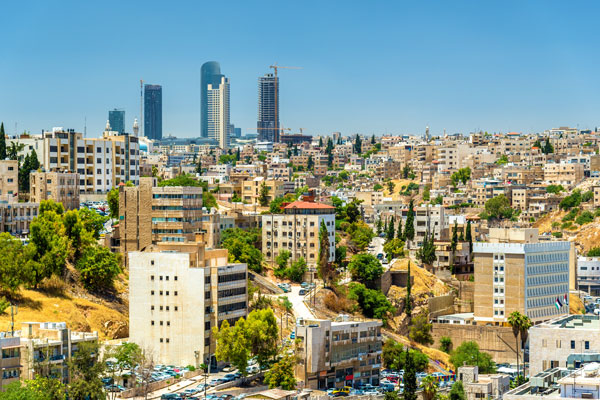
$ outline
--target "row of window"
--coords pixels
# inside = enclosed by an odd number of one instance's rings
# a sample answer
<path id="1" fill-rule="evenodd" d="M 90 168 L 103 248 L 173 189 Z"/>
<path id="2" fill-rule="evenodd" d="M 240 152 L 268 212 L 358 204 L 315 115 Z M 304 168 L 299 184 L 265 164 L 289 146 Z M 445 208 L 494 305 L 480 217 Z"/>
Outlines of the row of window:
<path id="1" fill-rule="evenodd" d="M 200 199 L 202 198 L 202 194 L 153 194 L 153 199 Z"/>
<path id="2" fill-rule="evenodd" d="M 224 305 L 220 305 L 218 308 L 218 313 L 235 311 L 245 309 L 247 308 L 247 305 L 245 301 L 241 302 Z"/>
<path id="3" fill-rule="evenodd" d="M 530 297 L 538 296 L 553 295 L 558 295 L 563 294 L 568 292 L 568 284 L 566 283 L 561 285 L 554 285 L 542 287 L 532 288 L 527 288 L 527 296 Z"/>
<path id="4" fill-rule="evenodd" d="M 160 281 L 162 281 L 164 277 L 164 280 L 168 282 L 170 277 L 167 275 L 163 277 L 164 276 L 160 275 L 159 278 Z M 152 282 L 153 281 L 155 280 L 155 276 L 153 275 L 152 274 L 150 278 Z M 179 280 L 178 279 L 178 276 L 174 276 L 173 279 L 175 281 Z M 151 260 L 151 265 L 154 265 L 154 260 Z"/>
<path id="5" fill-rule="evenodd" d="M 535 277 L 527 277 L 528 285 L 545 285 L 568 281 L 568 274 L 558 274 L 556 275 L 546 275 Z"/>
<path id="6" fill-rule="evenodd" d="M 218 283 L 223 283 L 237 281 L 244 280 L 244 282 L 247 278 L 245 271 L 241 273 L 236 273 L 218 276 Z"/>
<path id="7" fill-rule="evenodd" d="M 163 320 L 159 321 L 159 326 L 165 326 L 163 325 L 170 326 L 170 321 L 161 321 Z M 153 320 L 151 320 L 151 326 L 155 326 L 155 321 Z"/>
<path id="8" fill-rule="evenodd" d="M 170 311 L 170 306 L 159 306 L 159 311 Z M 155 310 L 155 306 L 153 305 L 151 305 L 151 311 L 153 311 Z M 174 306 L 174 311 L 178 311 L 178 306 Z"/>
<path id="9" fill-rule="evenodd" d="M 169 296 L 170 292 L 168 291 L 159 290 L 159 295 L 163 295 L 164 292 L 164 295 Z M 173 294 L 175 296 L 179 295 L 178 294 L 178 291 L 174 291 Z M 155 291 L 153 290 L 151 290 L 151 295 L 155 295 Z"/>
<path id="10" fill-rule="evenodd" d="M 233 296 L 242 295 L 246 293 L 246 287 L 239 287 L 239 288 L 220 290 L 218 292 L 218 298 L 230 297 Z"/>
<path id="11" fill-rule="evenodd" d="M 569 268 L 568 263 L 554 263 L 550 264 L 531 266 L 527 268 L 527 275 L 537 275 L 550 273 L 567 272 Z"/>
<path id="12" fill-rule="evenodd" d="M 194 207 L 174 206 L 154 206 L 153 204 L 152 209 L 154 211 L 201 211 L 203 207 Z"/>
<path id="13" fill-rule="evenodd" d="M 585 350 L 589 350 L 590 348 L 590 342 L 588 341 L 582 341 L 582 343 L 580 343 L 580 348 L 578 349 L 581 349 L 581 345 L 583 345 Z M 570 340 L 570 349 L 574 349 L 573 350 L 577 349 L 576 342 L 575 340 Z M 555 343 L 556 343 L 556 348 L 562 348 L 562 341 L 558 338 Z M 547 340 L 543 338 L 542 343 L 542 347 L 546 348 L 547 346 Z"/>
<path id="14" fill-rule="evenodd" d="M 527 255 L 526 260 L 528 264 L 535 263 L 544 263 L 560 261 L 568 261 L 568 252 L 557 252 L 559 253 L 554 252 L 555 253 L 548 253 L 532 255 Z"/>

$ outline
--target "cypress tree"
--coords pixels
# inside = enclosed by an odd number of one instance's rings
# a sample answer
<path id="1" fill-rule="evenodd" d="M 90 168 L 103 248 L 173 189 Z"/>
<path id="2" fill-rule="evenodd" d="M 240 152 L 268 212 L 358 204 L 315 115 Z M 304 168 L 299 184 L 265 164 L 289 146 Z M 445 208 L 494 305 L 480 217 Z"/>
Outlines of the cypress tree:
<path id="1" fill-rule="evenodd" d="M 387 218 L 384 222 L 383 232 L 387 233 L 386 234 L 387 237 L 388 226 L 388 223 Z"/>
<path id="2" fill-rule="evenodd" d="M 406 355 L 403 380 L 404 385 L 403 398 L 405 400 L 417 400 L 417 385 L 416 370 L 412 356 L 408 347 L 407 347 L 406 351 Z"/>
<path id="3" fill-rule="evenodd" d="M 407 216 L 407 218 L 404 230 L 404 237 L 408 240 L 413 240 L 414 238 L 415 233 L 414 226 L 414 203 L 412 199 L 411 198 L 409 205 L 409 210 Z"/>
<path id="4" fill-rule="evenodd" d="M 377 233 L 379 236 L 382 232 L 382 223 L 381 218 L 380 216 L 377 220 L 376 225 Z"/>
<path id="5" fill-rule="evenodd" d="M 472 254 L 473 250 L 472 232 L 471 229 L 471 220 L 468 220 L 467 222 L 466 235 L 466 240 L 469 244 L 469 254 Z"/>
<path id="6" fill-rule="evenodd" d="M 375 136 L 373 133 L 371 140 L 371 144 L 375 145 L 374 144 L 376 143 Z"/>
<path id="7" fill-rule="evenodd" d="M 457 248 L 458 238 L 458 232 L 457 221 L 455 220 L 453 228 L 453 231 L 451 241 L 451 248 L 453 255 Z"/>
<path id="8" fill-rule="evenodd" d="M 6 145 L 5 129 L 3 123 L 4 122 L 0 123 L 0 160 L 5 160 L 7 156 Z"/>
<path id="9" fill-rule="evenodd" d="M 395 221 L 394 216 L 392 216 L 389 224 L 388 227 L 386 239 L 389 240 L 395 239 L 394 238 L 395 234 L 395 230 L 394 225 Z"/>
<path id="10" fill-rule="evenodd" d="M 402 218 L 399 218 L 398 229 L 397 227 L 396 237 L 401 240 L 403 240 L 402 225 Z"/>
<path id="11" fill-rule="evenodd" d="M 360 155 L 362 150 L 362 145 L 361 140 L 359 134 L 356 135 L 355 146 L 355 152 Z"/>
<path id="12" fill-rule="evenodd" d="M 408 263 L 407 285 L 406 287 L 407 291 L 406 297 L 405 299 L 404 310 L 408 317 L 410 318 L 412 311 L 412 306 L 411 289 L 412 287 L 411 278 L 410 259 Z"/>

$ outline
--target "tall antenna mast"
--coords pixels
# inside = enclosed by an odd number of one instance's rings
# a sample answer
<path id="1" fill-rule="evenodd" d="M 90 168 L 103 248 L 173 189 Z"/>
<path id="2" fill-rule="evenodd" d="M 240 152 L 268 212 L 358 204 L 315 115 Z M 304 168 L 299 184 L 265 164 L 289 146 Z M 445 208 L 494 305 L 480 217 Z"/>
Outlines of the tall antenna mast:
<path id="1" fill-rule="evenodd" d="M 143 120 L 143 81 L 144 80 L 140 79 L 140 124 L 141 136 L 144 136 L 144 132 L 143 127 L 144 127 Z"/>
<path id="2" fill-rule="evenodd" d="M 84 138 L 88 137 L 87 136 L 87 118 L 88 117 L 84 116 Z"/>

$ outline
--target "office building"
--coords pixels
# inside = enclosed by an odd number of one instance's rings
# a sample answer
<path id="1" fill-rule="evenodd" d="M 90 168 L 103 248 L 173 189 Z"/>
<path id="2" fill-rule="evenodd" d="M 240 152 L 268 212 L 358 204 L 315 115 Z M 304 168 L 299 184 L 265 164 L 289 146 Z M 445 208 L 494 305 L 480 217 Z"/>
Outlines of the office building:
<path id="1" fill-rule="evenodd" d="M 258 114 L 257 127 L 259 140 L 265 141 L 276 142 L 280 142 L 279 127 L 279 85 L 278 78 L 272 74 L 266 74 L 262 77 L 258 78 Z"/>
<path id="2" fill-rule="evenodd" d="M 585 290 L 589 295 L 596 296 L 600 295 L 600 257 L 589 257 L 579 256 L 577 259 L 577 287 L 581 290 Z"/>
<path id="3" fill-rule="evenodd" d="M 121 254 L 142 249 L 153 243 L 162 242 L 177 242 L 194 241 L 196 232 L 200 231 L 202 227 L 202 187 L 158 187 L 156 178 L 150 177 L 141 177 L 139 186 L 128 187 L 122 184 L 119 188 L 119 229 Z"/>
<path id="4" fill-rule="evenodd" d="M 41 171 L 30 173 L 30 201 L 39 203 L 43 200 L 52 200 L 63 204 L 65 210 L 72 210 L 79 209 L 79 174 L 70 172 L 46 172 Z"/>
<path id="5" fill-rule="evenodd" d="M 299 342 L 296 354 L 301 359 L 296 365 L 296 375 L 299 381 L 303 381 L 306 388 L 322 390 L 347 386 L 353 387 L 366 384 L 379 385 L 380 375 L 382 346 L 381 321 L 363 321 L 359 322 L 344 320 L 340 321 L 322 320 L 306 320 L 300 319 L 295 328 L 295 337 Z"/>
<path id="6" fill-rule="evenodd" d="M 118 132 L 122 136 L 125 132 L 125 111 L 121 109 L 115 109 L 109 111 L 108 118 L 109 123 L 112 131 Z"/>
<path id="7" fill-rule="evenodd" d="M 179 243 L 175 242 L 162 242 L 149 246 L 142 250 L 128 253 L 130 285 L 129 294 L 130 336 L 131 341 L 152 352 L 156 363 L 178 365 L 192 365 L 197 368 L 203 363 L 214 363 L 215 341 L 212 337 L 211 329 L 226 320 L 233 326 L 238 319 L 247 316 L 248 299 L 247 292 L 247 264 L 229 264 L 227 249 L 208 250 L 204 248 L 202 234 L 198 234 L 198 242 Z"/>
<path id="8" fill-rule="evenodd" d="M 229 145 L 230 113 L 230 105 L 229 100 L 230 96 L 229 79 L 222 75 L 220 81 L 216 84 L 208 84 L 206 89 L 207 95 L 207 116 L 208 138 L 213 140 L 221 149 L 227 149 Z"/>
<path id="9" fill-rule="evenodd" d="M 144 135 L 148 138 L 154 140 L 162 140 L 162 86 L 156 85 L 144 84 Z"/>
<path id="10" fill-rule="evenodd" d="M 219 63 L 214 61 L 210 61 L 203 64 L 201 68 L 201 86 L 200 90 L 201 94 L 201 138 L 209 138 L 209 126 L 208 119 L 209 121 L 208 92 L 208 85 L 212 85 L 212 87 L 218 87 L 223 76 L 221 73 Z"/>
<path id="11" fill-rule="evenodd" d="M 600 337 L 598 333 L 600 329 L 599 315 L 569 315 L 561 317 L 536 325 L 529 330 L 530 375 L 534 375 L 550 368 L 562 367 L 567 368 L 579 368 L 583 362 L 600 361 Z"/>
<path id="12" fill-rule="evenodd" d="M 335 207 L 311 201 L 295 201 L 283 207 L 283 214 L 268 214 L 262 215 L 262 249 L 267 262 L 273 263 L 282 250 L 288 250 L 291 254 L 291 262 L 295 261 L 303 257 L 309 266 L 317 266 L 319 251 L 319 232 L 322 222 L 324 222 L 329 236 L 330 247 L 328 251 L 330 263 L 335 260 Z"/>
<path id="13" fill-rule="evenodd" d="M 484 243 L 478 242 L 473 244 L 475 288 L 474 295 L 474 318 L 476 323 L 485 324 L 506 325 L 508 316 L 516 310 L 529 317 L 534 324 L 569 313 L 568 301 L 569 287 L 571 247 L 569 242 L 562 241 L 538 243 L 536 236 L 532 243 Z"/>
<path id="14" fill-rule="evenodd" d="M 0 202 L 5 203 L 18 202 L 18 160 L 0 160 Z"/>

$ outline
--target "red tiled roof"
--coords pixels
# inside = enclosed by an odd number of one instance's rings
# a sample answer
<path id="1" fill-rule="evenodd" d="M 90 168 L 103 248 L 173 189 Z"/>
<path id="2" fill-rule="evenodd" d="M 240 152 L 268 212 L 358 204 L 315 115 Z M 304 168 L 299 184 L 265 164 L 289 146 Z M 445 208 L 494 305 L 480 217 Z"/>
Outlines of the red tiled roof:
<path id="1" fill-rule="evenodd" d="M 293 208 L 300 209 L 334 209 L 334 207 L 325 204 L 313 202 L 301 201 L 295 201 L 291 203 L 284 207 L 284 209 L 295 209 Z"/>

